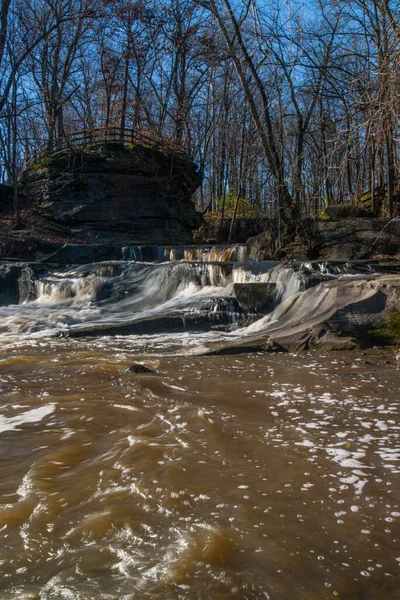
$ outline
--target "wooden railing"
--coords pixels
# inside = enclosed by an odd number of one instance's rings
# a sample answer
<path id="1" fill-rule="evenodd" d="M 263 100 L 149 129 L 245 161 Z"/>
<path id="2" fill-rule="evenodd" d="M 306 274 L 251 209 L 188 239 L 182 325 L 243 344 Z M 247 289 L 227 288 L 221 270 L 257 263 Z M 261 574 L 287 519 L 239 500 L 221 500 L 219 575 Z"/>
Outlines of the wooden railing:
<path id="1" fill-rule="evenodd" d="M 93 145 L 105 143 L 127 145 L 143 145 L 164 151 L 171 152 L 190 157 L 190 153 L 189 149 L 182 146 L 171 139 L 149 131 L 139 131 L 131 129 L 123 129 L 117 126 L 100 128 L 86 129 L 72 133 L 57 141 L 56 148 L 50 150 L 47 144 L 43 144 L 34 148 L 34 150 L 25 157 L 25 166 L 27 167 L 37 162 L 45 156 L 67 149 L 73 150 Z"/>

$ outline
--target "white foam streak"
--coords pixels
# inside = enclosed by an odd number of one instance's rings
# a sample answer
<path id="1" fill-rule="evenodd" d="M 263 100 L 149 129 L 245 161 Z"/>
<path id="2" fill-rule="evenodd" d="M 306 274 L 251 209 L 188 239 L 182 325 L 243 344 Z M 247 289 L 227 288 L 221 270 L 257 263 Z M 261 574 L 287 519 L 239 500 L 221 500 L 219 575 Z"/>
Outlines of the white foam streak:
<path id="1" fill-rule="evenodd" d="M 39 422 L 55 410 L 56 404 L 54 403 L 51 403 L 35 408 L 20 414 L 13 417 L 7 417 L 3 415 L 0 415 L 0 433 L 7 431 L 17 430 L 19 426 L 25 425 L 31 423 L 35 423 Z"/>

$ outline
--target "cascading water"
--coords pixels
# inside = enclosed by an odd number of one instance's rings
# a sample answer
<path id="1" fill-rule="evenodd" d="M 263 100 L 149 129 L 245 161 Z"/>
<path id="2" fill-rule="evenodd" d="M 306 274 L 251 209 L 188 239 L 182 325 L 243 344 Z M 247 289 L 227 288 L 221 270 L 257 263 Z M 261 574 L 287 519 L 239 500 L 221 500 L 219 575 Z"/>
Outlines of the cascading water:
<path id="1" fill-rule="evenodd" d="M 143 260 L 143 256 L 142 249 L 140 246 L 136 246 L 128 247 L 130 246 L 126 247 L 121 248 L 121 257 L 123 261 L 128 260 L 142 262 Z"/>
<path id="2" fill-rule="evenodd" d="M 284 263 L 278 266 L 269 273 L 268 282 L 276 284 L 276 297 L 278 302 L 282 301 L 287 298 L 319 283 L 334 279 L 343 274 L 345 270 L 336 269 L 336 272 L 324 263 L 314 263 L 299 261 L 295 261 L 290 263 Z"/>
<path id="3" fill-rule="evenodd" d="M 244 262 L 247 258 L 247 250 L 245 244 L 235 244 L 230 246 L 226 245 L 219 245 L 159 247 L 160 246 L 126 246 L 121 249 L 121 259 L 126 260 L 140 262 L 190 261 L 191 262 Z"/>
<path id="4" fill-rule="evenodd" d="M 232 265 L 223 264 L 172 262 L 155 264 L 127 261 L 123 262 L 87 265 L 77 268 L 49 273 L 33 281 L 33 288 L 22 305 L 5 307 L 0 312 L 1 328 L 4 333 L 18 335 L 22 332 L 36 335 L 53 335 L 61 333 L 76 335 L 115 331 L 159 331 L 191 328 L 195 329 L 206 329 L 213 325 L 228 324 L 236 320 L 236 313 L 240 313 L 240 308 L 234 298 L 230 298 L 227 289 L 232 280 Z"/>
<path id="5" fill-rule="evenodd" d="M 354 266 L 296 261 L 284 263 L 265 262 L 255 263 L 234 262 L 242 253 L 243 246 L 175 249 L 178 260 L 173 260 L 172 248 L 143 247 L 126 250 L 125 255 L 131 255 L 131 260 L 99 263 L 53 271 L 41 276 L 29 275 L 30 288 L 22 305 L 0 308 L 0 331 L 6 336 L 15 335 L 53 336 L 60 334 L 72 336 L 111 334 L 137 335 L 143 332 L 149 333 L 185 331 L 195 332 L 235 327 L 261 318 L 260 309 L 268 313 L 291 296 L 323 282 L 354 273 Z M 252 284 L 258 284 L 258 298 L 264 294 L 270 297 L 262 309 L 253 307 L 261 303 L 251 301 Z M 147 253 L 170 260 L 149 262 L 138 261 Z M 248 295 L 243 302 L 243 289 L 238 297 L 236 285 L 248 285 Z M 195 256 L 203 260 L 185 261 Z"/>

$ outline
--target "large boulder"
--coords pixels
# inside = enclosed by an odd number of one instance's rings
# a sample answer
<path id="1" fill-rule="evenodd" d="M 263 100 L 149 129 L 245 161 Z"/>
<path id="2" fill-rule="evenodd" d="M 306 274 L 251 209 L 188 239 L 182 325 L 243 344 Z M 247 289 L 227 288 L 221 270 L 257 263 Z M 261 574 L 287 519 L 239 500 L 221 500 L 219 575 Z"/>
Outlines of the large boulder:
<path id="1" fill-rule="evenodd" d="M 270 224 L 269 229 L 249 238 L 246 242 L 247 255 L 249 260 L 254 261 L 262 261 L 274 259 L 279 259 L 282 257 L 282 253 L 279 248 L 277 231 L 274 225 Z"/>
<path id="2" fill-rule="evenodd" d="M 197 166 L 190 157 L 180 153 L 164 151 L 141 145 L 129 147 L 119 144 L 105 144 L 74 150 L 64 150 L 44 157 L 24 172 L 22 179 L 21 189 L 35 204 L 45 210 L 56 220 L 66 224 L 82 238 L 96 243 L 128 243 L 179 244 L 191 242 L 192 230 L 198 228 L 202 222 L 201 216 L 195 209 L 191 198 L 201 181 L 201 175 Z"/>
<path id="3" fill-rule="evenodd" d="M 379 254 L 394 255 L 400 252 L 400 220 L 358 218 L 316 222 L 313 240 L 313 252 L 315 256 L 330 260 L 344 260 L 367 259 Z"/>
<path id="4" fill-rule="evenodd" d="M 234 297 L 236 298 L 241 308 L 248 313 L 256 313 L 265 314 L 272 311 L 275 307 L 277 303 L 276 283 L 252 282 L 248 283 L 234 283 L 232 292 Z"/>

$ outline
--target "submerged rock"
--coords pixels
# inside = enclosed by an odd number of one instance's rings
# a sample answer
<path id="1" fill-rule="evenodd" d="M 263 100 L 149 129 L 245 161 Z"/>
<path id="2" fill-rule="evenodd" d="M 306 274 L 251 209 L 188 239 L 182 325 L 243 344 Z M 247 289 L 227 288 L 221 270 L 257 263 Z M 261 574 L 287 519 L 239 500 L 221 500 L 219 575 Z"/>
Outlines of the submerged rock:
<path id="1" fill-rule="evenodd" d="M 133 374 L 157 374 L 157 372 L 149 368 L 142 364 L 136 363 L 134 363 L 125 370 L 126 373 Z"/>

